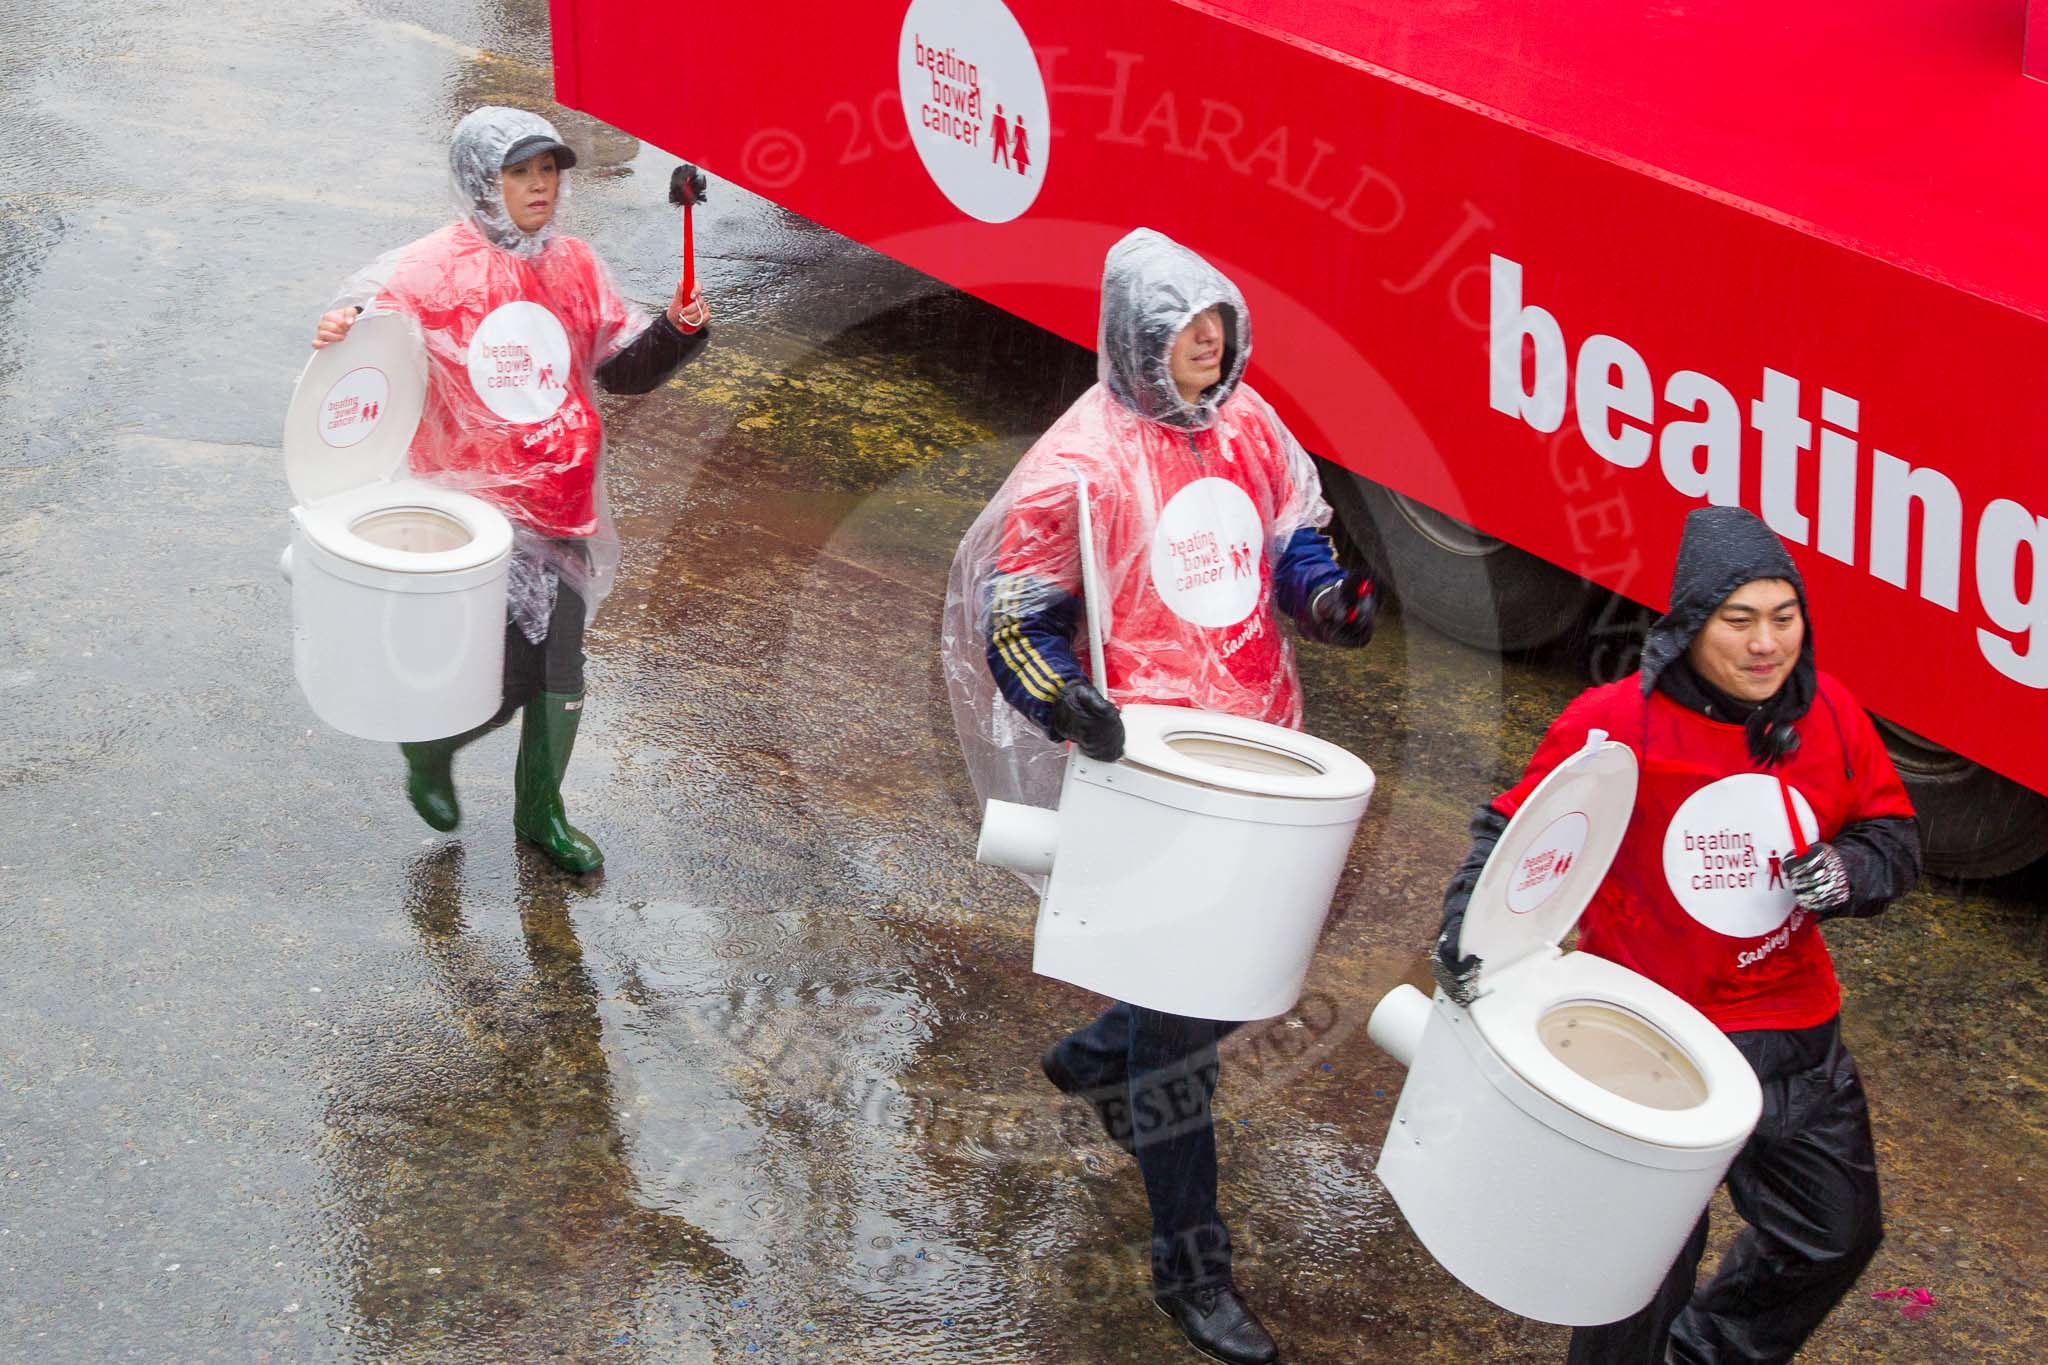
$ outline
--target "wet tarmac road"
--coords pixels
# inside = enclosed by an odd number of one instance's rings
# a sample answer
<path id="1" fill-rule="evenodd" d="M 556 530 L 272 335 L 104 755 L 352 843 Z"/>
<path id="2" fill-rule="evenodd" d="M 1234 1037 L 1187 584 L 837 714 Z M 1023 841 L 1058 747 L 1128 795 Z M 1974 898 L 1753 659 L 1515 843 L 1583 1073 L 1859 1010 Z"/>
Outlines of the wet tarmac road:
<path id="1" fill-rule="evenodd" d="M 721 184 L 697 229 L 718 325 L 713 349 L 670 388 L 607 405 L 625 569 L 591 636 L 591 709 L 567 784 L 571 812 L 608 852 L 602 878 L 566 879 L 511 841 L 511 735 L 475 745 L 457 767 L 468 818 L 456 836 L 432 835 L 404 804 L 396 754 L 319 726 L 291 680 L 278 429 L 313 319 L 348 270 L 447 218 L 441 150 L 456 116 L 479 101 L 523 103 L 555 116 L 584 156 L 564 223 L 598 245 L 633 298 L 666 299 L 679 235 L 664 193 L 673 157 L 547 105 L 545 8 L 536 3 L 30 4 L 0 24 L 0 403 L 0 1285 L 0 1360 L 1149 1362 L 1193 1359 L 1144 1300 L 1144 1197 L 1130 1165 L 1036 1077 L 1036 1051 L 1100 1002 L 1028 973 L 1030 906 L 1006 875 L 971 865 L 974 817 L 933 657 L 945 565 L 956 537 L 1019 451 L 1092 377 L 1089 358 Z M 1581 676 L 1570 656 L 1500 662 L 1394 621 L 1362 656 L 1303 651 L 1312 727 L 1373 762 L 1381 784 L 1301 1009 L 1228 1045 L 1220 1104 L 1224 1195 L 1246 1287 L 1296 1362 L 1558 1359 L 1564 1333 L 1497 1313 L 1433 1267 L 1369 1173 L 1401 1076 L 1362 1031 L 1372 1001 L 1419 965 L 1471 806 L 1502 786 Z M 2036 1361 L 2048 1352 L 2048 1126 L 2042 1057 L 2047 873 L 1983 887 L 1927 886 L 1881 921 L 1829 928 L 1876 1117 L 1890 1236 L 1876 1263 L 1808 1349 L 1807 1360 Z M 1912 1284 L 1938 1300 L 1915 1321 L 1868 1293 Z"/>

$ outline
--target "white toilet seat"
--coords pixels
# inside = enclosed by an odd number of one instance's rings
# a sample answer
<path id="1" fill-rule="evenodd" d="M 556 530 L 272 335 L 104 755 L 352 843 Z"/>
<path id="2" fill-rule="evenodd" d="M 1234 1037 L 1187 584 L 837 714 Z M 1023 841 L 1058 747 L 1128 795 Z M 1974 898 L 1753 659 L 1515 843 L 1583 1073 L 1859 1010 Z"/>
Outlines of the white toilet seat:
<path id="1" fill-rule="evenodd" d="M 374 482 L 297 509 L 308 539 L 325 552 L 365 568 L 410 574 L 458 573 L 491 563 L 509 553 L 512 541 L 511 523 L 497 509 L 469 494 L 408 480 Z M 471 537 L 466 544 L 444 551 L 424 553 L 375 544 L 355 533 L 353 526 L 371 513 L 417 507 L 445 515 L 461 524 Z"/>
<path id="2" fill-rule="evenodd" d="M 1756 1122 L 1760 1092 L 1753 1071 L 1717 1026 L 1670 991 L 1614 962 L 1581 951 L 1550 957 L 1536 956 L 1488 978 L 1489 988 L 1468 1010 L 1480 1038 L 1499 1060 L 1529 1086 L 1575 1114 L 1624 1137 L 1666 1148 L 1713 1149 L 1746 1136 Z M 1538 1032 L 1544 1016 L 1560 1005 L 1581 1001 L 1617 1009 L 1635 1017 L 1681 1049 L 1703 1080 L 1707 1097 L 1700 1103 L 1685 1109 L 1662 1109 L 1630 1100 L 1577 1073 L 1548 1048 Z"/>
<path id="3" fill-rule="evenodd" d="M 401 314 L 372 310 L 360 314 L 344 341 L 315 352 L 304 367 L 286 415 L 283 446 L 286 475 L 298 504 L 293 513 L 310 547 L 361 572 L 404 576 L 454 574 L 489 566 L 509 554 L 513 532 L 504 514 L 472 495 L 415 481 L 408 474 L 409 451 L 429 390 L 425 348 L 415 323 Z M 379 512 L 400 513 L 415 508 L 453 520 L 468 533 L 464 544 L 442 551 L 425 551 L 378 543 L 356 530 L 364 518 Z M 451 585 L 443 578 L 402 591 L 445 591 Z"/>
<path id="4" fill-rule="evenodd" d="M 1374 778 L 1369 766 L 1341 747 L 1307 734 L 1249 718 L 1183 707 L 1131 704 L 1121 709 L 1125 732 L 1124 762 L 1176 780 L 1242 794 L 1326 801 L 1362 797 L 1372 790 Z"/>

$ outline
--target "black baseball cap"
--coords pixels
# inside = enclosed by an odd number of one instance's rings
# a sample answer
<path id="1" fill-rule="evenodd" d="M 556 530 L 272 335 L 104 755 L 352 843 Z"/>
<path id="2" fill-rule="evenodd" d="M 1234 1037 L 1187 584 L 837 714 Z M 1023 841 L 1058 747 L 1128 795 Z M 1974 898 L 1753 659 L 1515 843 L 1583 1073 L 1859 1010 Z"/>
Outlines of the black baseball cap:
<path id="1" fill-rule="evenodd" d="M 565 170 L 574 166 L 577 160 L 576 155 L 568 146 L 556 138 L 545 134 L 536 133 L 520 138 L 507 149 L 501 161 L 501 167 L 514 166 L 550 150 L 555 154 L 558 168 Z"/>

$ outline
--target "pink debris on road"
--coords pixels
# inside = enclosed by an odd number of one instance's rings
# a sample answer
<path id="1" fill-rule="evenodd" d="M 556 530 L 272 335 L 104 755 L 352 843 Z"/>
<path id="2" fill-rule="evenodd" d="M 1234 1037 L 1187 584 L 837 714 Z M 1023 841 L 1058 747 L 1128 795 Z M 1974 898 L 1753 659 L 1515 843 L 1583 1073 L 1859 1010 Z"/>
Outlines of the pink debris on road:
<path id="1" fill-rule="evenodd" d="M 1925 1316 L 1936 1304 L 1936 1300 L 1929 1290 L 1923 1287 L 1902 1287 L 1893 1290 L 1873 1292 L 1870 1297 L 1874 1299 L 1889 1299 L 1904 1300 L 1900 1306 L 1901 1316 L 1907 1320 L 1917 1320 Z"/>

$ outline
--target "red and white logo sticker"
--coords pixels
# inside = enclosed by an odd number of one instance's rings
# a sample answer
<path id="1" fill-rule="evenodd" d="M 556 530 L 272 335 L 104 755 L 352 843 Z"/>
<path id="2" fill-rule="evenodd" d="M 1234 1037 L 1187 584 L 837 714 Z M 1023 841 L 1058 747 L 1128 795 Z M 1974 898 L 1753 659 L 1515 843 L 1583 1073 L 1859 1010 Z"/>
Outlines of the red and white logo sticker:
<path id="1" fill-rule="evenodd" d="M 1021 27 L 1002 0 L 910 0 L 899 39 L 899 91 L 912 142 L 932 179 L 956 208 L 983 222 L 998 223 L 1014 220 L 1032 205 L 1044 181 L 1051 142 L 1047 97 L 1038 64 Z"/>
<path id="2" fill-rule="evenodd" d="M 388 403 L 390 386 L 387 376 L 380 369 L 365 366 L 349 371 L 329 389 L 320 406 L 317 418 L 319 436 L 328 447 L 347 450 L 367 438 L 378 424 Z"/>
<path id="3" fill-rule="evenodd" d="M 1152 544 L 1149 565 L 1155 592 L 1176 615 L 1198 626 L 1217 628 L 1235 626 L 1252 614 L 1260 599 L 1263 563 L 1263 528 L 1256 506 L 1240 486 L 1213 475 L 1192 481 L 1172 497 L 1160 514 Z"/>
<path id="4" fill-rule="evenodd" d="M 1722 779 L 1699 789 L 1681 805 L 1667 828 L 1663 846 L 1664 869 L 1672 893 L 1686 912 L 1705 927 L 1732 938 L 1754 938 L 1774 932 L 1787 920 L 1794 903 L 1782 863 L 1796 850 L 1776 776 L 1747 772 Z M 1805 841 L 1818 839 L 1816 818 L 1806 798 L 1794 787 L 1791 794 Z"/>
<path id="5" fill-rule="evenodd" d="M 1540 832 L 1523 853 L 1513 870 L 1506 892 L 1507 906 L 1517 915 L 1530 913 L 1547 903 L 1567 879 L 1583 852 L 1590 828 L 1589 818 L 1581 812 L 1569 812 L 1553 821 Z"/>
<path id="6" fill-rule="evenodd" d="M 570 348 L 566 333 L 558 319 L 541 304 L 522 300 L 502 305 L 487 316 L 476 330 L 468 349 L 468 371 L 474 391 L 492 412 L 505 421 L 522 425 L 541 422 L 552 416 L 565 400 L 570 382 Z"/>

